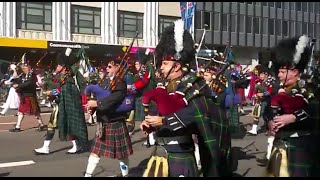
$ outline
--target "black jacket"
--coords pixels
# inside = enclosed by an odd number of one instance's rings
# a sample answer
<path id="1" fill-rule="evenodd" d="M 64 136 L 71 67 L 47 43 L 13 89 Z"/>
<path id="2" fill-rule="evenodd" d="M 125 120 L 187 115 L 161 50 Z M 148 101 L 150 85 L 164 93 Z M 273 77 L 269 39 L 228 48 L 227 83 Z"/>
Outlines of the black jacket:
<path id="1" fill-rule="evenodd" d="M 127 118 L 127 113 L 116 113 L 115 111 L 122 102 L 124 99 L 127 93 L 127 84 L 123 81 L 118 83 L 114 91 L 112 91 L 110 95 L 97 102 L 98 106 L 96 111 L 97 119 L 98 122 L 104 122 L 108 123 L 109 122 L 113 122 L 123 120 Z"/>

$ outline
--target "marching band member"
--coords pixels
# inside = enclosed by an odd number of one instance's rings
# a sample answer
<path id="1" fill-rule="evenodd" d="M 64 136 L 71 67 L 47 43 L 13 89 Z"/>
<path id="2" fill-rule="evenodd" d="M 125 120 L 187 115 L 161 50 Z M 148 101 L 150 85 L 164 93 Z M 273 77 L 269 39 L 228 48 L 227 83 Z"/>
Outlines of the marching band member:
<path id="1" fill-rule="evenodd" d="M 252 135 L 257 135 L 258 129 L 259 119 L 264 116 L 265 109 L 270 101 L 270 99 L 272 91 L 272 80 L 269 76 L 269 71 L 270 71 L 268 67 L 260 66 L 260 68 L 258 68 L 258 78 L 256 81 L 255 85 L 254 98 L 256 99 L 252 114 L 253 114 L 254 118 L 253 125 L 252 123 L 252 128 L 248 133 Z"/>
<path id="2" fill-rule="evenodd" d="M 300 37 L 291 38 L 282 40 L 273 49 L 274 57 L 272 61 L 278 74 L 278 77 L 282 84 L 282 88 L 279 89 L 279 93 L 271 97 L 271 107 L 273 110 L 268 123 L 269 127 L 269 133 L 275 136 L 271 156 L 267 168 L 268 176 L 277 177 L 310 177 L 319 175 L 319 160 L 318 155 L 319 149 L 319 145 L 317 137 L 315 133 L 319 130 L 317 126 L 319 120 L 315 115 L 319 109 L 319 100 L 314 97 L 314 89 L 310 89 L 307 85 L 306 80 L 301 79 L 301 75 L 304 71 L 311 57 L 312 51 L 310 44 L 310 39 L 304 35 Z"/>
<path id="3" fill-rule="evenodd" d="M 205 85 L 205 89 L 201 90 L 201 93 L 192 100 L 185 108 L 181 109 L 177 112 L 162 116 L 146 116 L 145 120 L 141 123 L 140 127 L 145 133 L 149 133 L 149 128 L 156 128 L 157 143 L 166 149 L 168 159 L 169 177 L 194 177 L 199 176 L 199 174 L 194 154 L 194 142 L 192 138 L 192 134 L 196 134 L 198 138 L 199 149 L 203 175 L 205 176 L 219 176 L 218 169 L 219 163 L 218 159 L 219 151 L 219 141 L 220 131 L 212 127 L 212 124 L 222 124 L 220 115 L 218 107 L 212 102 L 210 89 L 205 84 L 204 80 L 201 79 L 194 84 L 190 90 L 186 92 L 185 96 L 189 98 L 200 85 Z M 183 21 L 178 19 L 175 24 L 170 26 L 165 29 L 155 51 L 156 55 L 158 61 L 162 61 L 161 68 L 162 73 L 168 81 L 166 88 L 168 92 L 184 91 L 188 83 L 197 78 L 195 74 L 190 72 L 186 73 L 187 68 L 186 65 L 195 60 L 195 52 L 194 43 L 190 33 L 184 29 Z"/>
<path id="4" fill-rule="evenodd" d="M 134 119 L 135 120 L 131 121 L 130 134 L 132 134 L 134 130 L 135 121 L 143 121 L 145 116 L 143 109 L 142 102 L 141 104 L 142 94 L 148 90 L 155 88 L 156 85 L 155 80 L 155 71 L 148 58 L 150 58 L 149 52 L 148 48 L 145 53 L 140 55 L 142 55 L 142 56 L 141 60 L 137 59 L 135 63 L 136 72 L 135 77 L 135 82 L 131 85 L 127 85 L 128 87 L 129 92 L 135 91 L 136 93 L 135 106 L 134 115 Z M 150 140 L 150 145 L 154 145 L 155 140 L 154 142 L 153 136 L 150 135 L 151 141 Z"/>
<path id="5" fill-rule="evenodd" d="M 110 89 L 111 90 L 111 94 L 101 100 L 89 100 L 87 106 L 89 109 L 96 108 L 96 112 L 98 124 L 97 134 L 91 147 L 91 153 L 88 159 L 87 167 L 85 177 L 91 177 L 95 169 L 99 162 L 101 157 L 107 157 L 119 160 L 121 173 L 116 176 L 124 177 L 128 176 L 129 166 L 129 161 L 128 157 L 133 154 L 133 151 L 131 141 L 126 124 L 127 112 L 115 112 L 118 107 L 124 99 L 127 93 L 127 86 L 124 80 L 118 79 L 116 86 L 114 90 Z M 110 83 L 115 77 L 120 67 L 120 62 L 116 61 L 110 61 L 108 65 L 107 71 L 109 79 L 106 87 L 109 87 Z"/>
<path id="6" fill-rule="evenodd" d="M 58 64 L 56 68 L 55 73 L 60 75 L 59 83 L 59 87 L 50 91 L 46 91 L 47 95 L 55 96 L 59 96 L 59 102 L 57 119 L 58 123 L 59 135 L 59 139 L 63 141 L 70 140 L 72 141 L 73 147 L 66 152 L 69 154 L 74 154 L 82 151 L 84 146 L 88 144 L 88 135 L 83 108 L 82 109 L 81 95 L 80 91 L 82 84 L 80 83 L 81 73 L 75 69 L 73 65 L 79 60 L 75 57 L 71 56 L 71 49 L 68 48 L 64 54 L 60 53 L 58 54 L 56 59 Z M 42 148 L 37 149 L 33 150 L 38 154 L 50 154 L 49 146 L 54 135 L 55 131 L 54 132 L 55 127 L 53 126 L 47 133 L 44 143 Z"/>
<path id="7" fill-rule="evenodd" d="M 17 123 L 14 128 L 9 130 L 11 132 L 20 132 L 21 130 L 21 124 L 25 114 L 32 115 L 34 115 L 38 121 L 39 125 L 37 130 L 40 131 L 45 131 L 46 127 L 43 123 L 40 113 L 40 109 L 37 98 L 36 93 L 36 86 L 37 88 L 36 81 L 37 83 L 36 75 L 32 72 L 31 68 L 23 58 L 20 66 L 21 66 L 23 73 L 21 77 L 21 83 L 15 84 L 13 84 L 13 86 L 17 91 L 20 97 L 20 104 L 18 110 L 18 116 Z"/>

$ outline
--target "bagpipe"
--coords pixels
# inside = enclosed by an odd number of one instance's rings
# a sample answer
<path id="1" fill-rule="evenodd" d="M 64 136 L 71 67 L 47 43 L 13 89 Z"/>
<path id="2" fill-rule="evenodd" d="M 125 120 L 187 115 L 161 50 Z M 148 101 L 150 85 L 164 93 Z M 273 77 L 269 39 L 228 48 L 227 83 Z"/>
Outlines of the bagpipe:
<path id="1" fill-rule="evenodd" d="M 85 92 L 86 96 L 91 98 L 92 93 L 95 96 L 96 100 L 100 100 L 104 98 L 109 96 L 111 93 L 112 92 L 108 89 L 105 89 L 98 84 L 90 84 L 85 88 Z M 116 112 L 120 113 L 124 112 L 128 112 L 134 109 L 134 99 L 135 101 L 134 95 L 130 94 L 126 94 L 125 98 L 115 111 Z"/>
<path id="2" fill-rule="evenodd" d="M 100 100 L 104 98 L 109 96 L 113 90 L 115 90 L 117 83 L 118 83 L 124 80 L 124 77 L 127 72 L 127 68 L 126 68 L 128 61 L 126 58 L 132 47 L 139 33 L 137 32 L 125 54 L 121 60 L 119 67 L 119 69 L 116 74 L 114 79 L 110 81 L 110 82 L 107 88 L 104 88 L 97 84 L 96 85 L 92 84 L 88 85 L 85 89 L 85 93 L 88 99 L 90 99 L 92 94 L 96 97 L 97 100 Z M 134 109 L 134 103 L 135 97 L 131 94 L 127 94 L 121 104 L 116 110 L 115 112 L 121 113 L 128 112 Z"/>

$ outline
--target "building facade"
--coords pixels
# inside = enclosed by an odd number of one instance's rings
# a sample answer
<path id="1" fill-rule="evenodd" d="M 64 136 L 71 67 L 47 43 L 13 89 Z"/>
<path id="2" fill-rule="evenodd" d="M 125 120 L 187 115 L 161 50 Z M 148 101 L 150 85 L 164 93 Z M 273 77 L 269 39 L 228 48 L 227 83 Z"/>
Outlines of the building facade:
<path id="1" fill-rule="evenodd" d="M 135 43 L 140 46 L 154 47 L 158 42 L 158 38 L 165 27 L 180 17 L 180 11 L 179 2 L 86 2 L 0 2 L 0 37 L 6 37 L 28 39 L 35 39 L 53 41 L 60 41 L 84 43 L 109 44 L 115 44 L 126 45 L 130 44 L 132 38 L 138 30 L 139 32 L 138 41 Z"/>
<path id="2" fill-rule="evenodd" d="M 218 47 L 222 50 L 228 41 L 233 47 L 237 61 L 243 64 L 250 64 L 251 61 L 258 59 L 258 53 L 261 48 L 270 48 L 277 44 L 276 43 L 282 39 L 290 37 L 299 36 L 305 34 L 317 39 L 315 50 L 319 52 L 320 38 L 320 6 L 319 2 L 197 2 L 197 8 L 195 18 L 195 39 L 199 42 L 205 28 L 206 34 L 204 41 L 204 44 L 209 48 Z"/>

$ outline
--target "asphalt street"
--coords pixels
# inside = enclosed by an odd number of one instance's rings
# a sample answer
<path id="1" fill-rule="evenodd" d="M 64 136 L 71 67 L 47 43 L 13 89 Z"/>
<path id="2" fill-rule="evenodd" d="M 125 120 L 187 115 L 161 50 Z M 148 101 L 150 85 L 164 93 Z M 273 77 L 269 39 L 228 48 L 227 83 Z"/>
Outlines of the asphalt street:
<path id="1" fill-rule="evenodd" d="M 32 149 L 42 147 L 44 138 L 45 132 L 36 132 L 37 122 L 33 116 L 27 116 L 22 123 L 22 132 L 16 133 L 9 132 L 8 129 L 13 127 L 17 119 L 15 110 L 11 110 L 6 116 L 0 116 L 0 177 L 82 177 L 86 168 L 89 152 L 73 155 L 65 154 L 72 146 L 71 142 L 63 142 L 59 140 L 56 134 L 50 146 L 51 155 L 35 155 Z M 246 130 L 253 119 L 249 114 L 240 118 L 242 132 L 233 136 L 232 143 L 232 149 L 234 156 L 234 176 L 257 177 L 262 177 L 265 168 L 258 165 L 255 158 L 261 158 L 265 154 L 267 137 L 262 133 L 257 136 L 249 136 L 245 134 Z M 136 129 L 132 138 L 134 153 L 130 158 L 130 176 L 141 176 L 151 153 L 151 148 L 147 148 L 142 145 L 146 138 L 139 130 L 139 122 L 136 122 Z M 94 173 L 94 177 L 102 177 L 111 176 L 119 173 L 117 160 L 102 158 Z M 47 123 L 50 115 L 50 108 L 42 107 L 42 117 L 44 122 Z M 95 126 L 88 126 L 89 135 L 89 139 L 93 139 L 95 132 Z M 245 107 L 246 112 L 250 113 L 250 107 Z"/>

